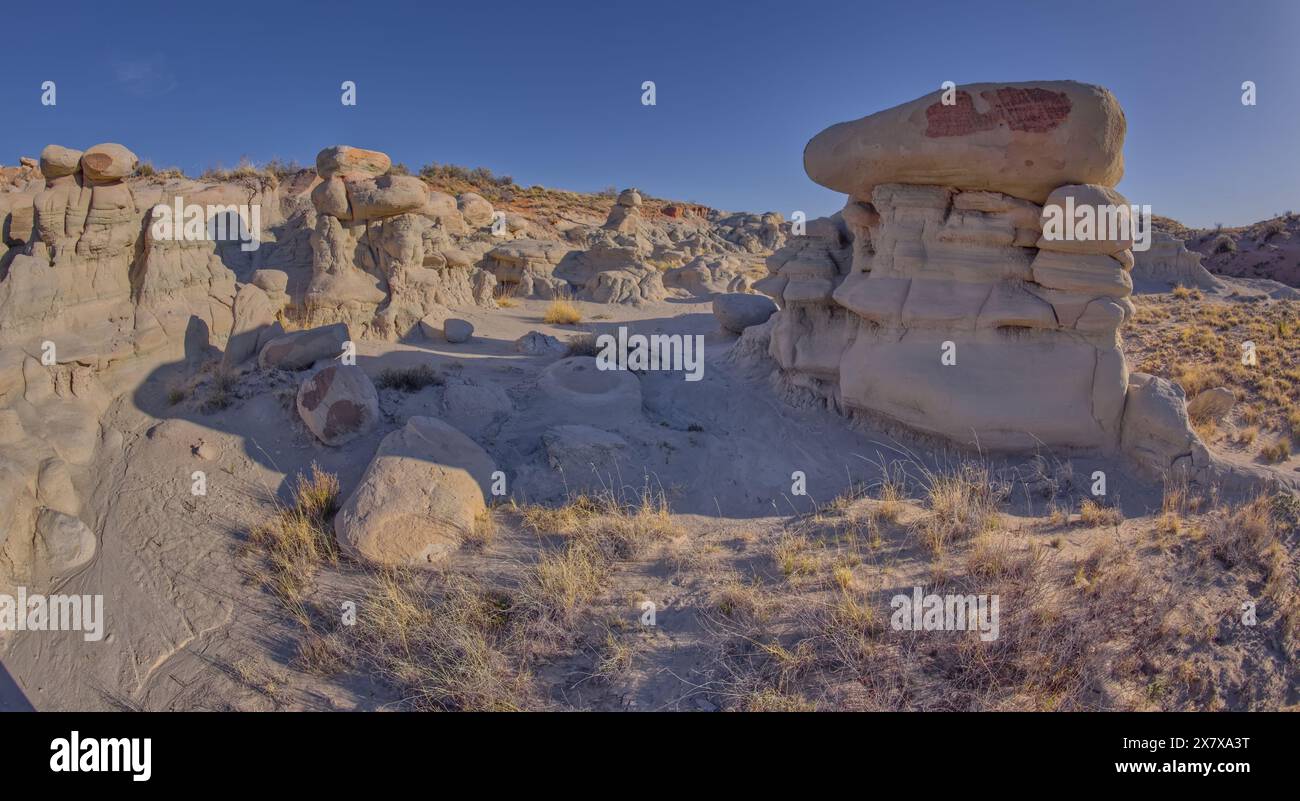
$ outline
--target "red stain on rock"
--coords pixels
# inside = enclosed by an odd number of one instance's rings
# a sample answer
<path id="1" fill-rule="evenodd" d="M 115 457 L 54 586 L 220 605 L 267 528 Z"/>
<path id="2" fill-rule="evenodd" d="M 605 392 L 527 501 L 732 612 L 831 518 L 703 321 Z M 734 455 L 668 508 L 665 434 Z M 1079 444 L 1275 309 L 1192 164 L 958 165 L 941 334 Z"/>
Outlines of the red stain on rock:
<path id="1" fill-rule="evenodd" d="M 1045 133 L 1059 126 L 1069 115 L 1072 105 L 1068 95 L 1034 87 L 1030 88 L 1004 87 L 995 91 L 982 92 L 981 96 L 990 106 L 989 111 L 982 113 L 977 110 L 969 93 L 962 91 L 956 92 L 954 104 L 946 106 L 941 101 L 926 108 L 927 125 L 925 136 L 931 138 L 962 136 L 1004 125 L 1014 131 L 1040 133 Z"/>
<path id="2" fill-rule="evenodd" d="M 303 397 L 303 406 L 308 410 L 315 410 L 327 395 L 335 377 L 336 368 L 328 367 L 318 373 L 310 379 Z"/>
<path id="3" fill-rule="evenodd" d="M 338 400 L 331 405 L 327 413 L 324 434 L 326 439 L 331 439 L 345 433 L 351 432 L 360 428 L 366 416 L 364 408 L 349 400 Z"/>
<path id="4" fill-rule="evenodd" d="M 1067 95 L 1038 88 L 1021 88 L 1005 87 L 992 93 L 986 92 L 981 95 L 1000 112 L 1002 118 L 1012 130 L 1040 133 L 1045 133 L 1057 127 L 1067 119 L 1073 105 Z"/>

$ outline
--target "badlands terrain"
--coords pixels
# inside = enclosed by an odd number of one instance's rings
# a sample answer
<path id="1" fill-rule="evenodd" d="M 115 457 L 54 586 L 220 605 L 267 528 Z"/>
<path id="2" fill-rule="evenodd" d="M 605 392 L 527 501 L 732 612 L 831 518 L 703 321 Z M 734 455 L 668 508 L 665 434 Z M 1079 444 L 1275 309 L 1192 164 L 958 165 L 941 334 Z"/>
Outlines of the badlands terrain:
<path id="1" fill-rule="evenodd" d="M 4 708 L 171 710 L 1247 710 L 1291 708 L 1298 698 L 1297 478 L 1300 465 L 1299 218 L 1289 213 L 1249 228 L 1197 231 L 1157 218 L 1147 250 L 1124 236 L 1061 243 L 1043 234 L 1051 208 L 1122 199 L 1124 112 L 1106 89 L 1067 81 L 962 86 L 951 105 L 935 94 L 821 131 L 802 154 L 809 178 L 847 196 L 842 213 L 804 221 L 787 212 L 732 213 L 625 189 L 589 194 L 517 185 L 486 170 L 435 164 L 410 169 L 375 151 L 323 142 L 314 166 L 248 165 L 191 177 L 144 162 L 124 144 L 52 144 L 0 174 L 0 591 L 104 595 L 104 638 L 73 631 L 0 631 Z M 891 600 L 914 592 L 997 597 L 997 633 L 898 629 Z M 677 368 L 601 369 L 602 334 L 699 341 Z M 189 205 L 220 207 L 187 235 L 182 222 Z"/>

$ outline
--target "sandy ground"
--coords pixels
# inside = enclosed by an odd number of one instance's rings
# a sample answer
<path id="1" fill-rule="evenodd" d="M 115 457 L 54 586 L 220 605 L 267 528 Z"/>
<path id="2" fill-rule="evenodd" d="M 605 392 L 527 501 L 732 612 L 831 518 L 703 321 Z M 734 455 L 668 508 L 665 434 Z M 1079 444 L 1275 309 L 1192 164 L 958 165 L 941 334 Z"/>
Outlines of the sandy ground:
<path id="1" fill-rule="evenodd" d="M 429 363 L 451 383 L 497 387 L 509 397 L 513 411 L 474 423 L 468 431 L 513 478 L 512 492 L 520 502 L 558 503 L 578 485 L 628 492 L 662 490 L 672 508 L 676 536 L 621 566 L 587 618 L 590 632 L 539 663 L 534 673 L 546 706 L 558 708 L 715 710 L 729 705 L 719 677 L 717 588 L 737 577 L 814 595 L 826 590 L 825 582 L 788 574 L 772 557 L 772 548 L 792 534 L 817 541 L 852 509 L 827 512 L 836 497 L 855 488 L 879 486 L 882 470 L 897 465 L 913 473 L 957 463 L 961 457 L 810 405 L 789 404 L 762 375 L 749 374 L 724 358 L 736 338 L 719 331 L 707 303 L 667 302 L 639 308 L 579 303 L 585 321 L 575 326 L 545 326 L 542 301 L 523 301 L 513 308 L 463 312 L 477 330 L 470 344 L 361 342 L 357 363 L 374 378 L 394 368 Z M 415 415 L 443 415 L 446 384 L 410 393 L 381 389 L 382 423 L 371 433 L 340 448 L 322 446 L 305 430 L 291 404 L 300 376 L 252 372 L 241 377 L 228 408 L 205 412 L 203 385 L 175 404 L 172 390 L 194 379 L 193 361 L 159 366 L 135 389 L 118 398 L 106 418 L 93 486 L 81 488 L 101 543 L 96 560 L 49 592 L 105 594 L 106 638 L 86 643 L 80 633 L 19 634 L 8 642 L 3 664 L 14 684 L 7 689 L 0 673 L 0 704 L 41 709 L 381 709 L 400 702 L 393 689 L 356 673 L 325 678 L 301 669 L 293 659 L 300 633 L 269 594 L 248 577 L 247 533 L 289 497 L 294 478 L 314 463 L 339 477 L 344 498 L 355 486 L 382 437 Z M 624 324 L 639 332 L 704 334 L 707 355 L 704 381 L 688 383 L 675 373 L 641 375 L 643 407 L 637 420 L 617 427 L 631 447 L 619 475 L 554 477 L 537 440 L 558 412 L 536 389 L 537 376 L 553 358 L 522 356 L 513 340 L 534 329 L 565 339 L 583 331 L 600 332 Z M 1118 464 L 1045 453 L 1042 460 L 1057 478 L 1073 475 L 1051 499 L 1017 484 L 1006 501 L 1007 529 L 1019 533 L 1019 544 L 1045 543 L 1065 571 L 1104 540 L 1110 544 L 1147 537 L 1161 490 L 1126 475 Z M 911 502 L 855 569 L 883 597 L 934 576 L 935 566 L 920 550 L 906 523 L 923 512 Z M 458 553 L 446 570 L 509 581 L 535 562 L 547 543 L 503 513 L 501 534 L 486 548 Z M 1072 507 L 1095 469 L 1106 470 L 1112 499 L 1130 522 L 1112 529 L 1043 522 L 1055 506 Z M 322 578 L 318 598 L 327 606 L 358 597 L 365 570 L 346 562 Z M 623 632 L 635 659 L 616 677 L 598 669 L 610 632 Z M 986 460 L 996 475 L 1026 477 L 1036 470 L 1031 459 Z M 645 599 L 655 603 L 658 619 L 652 630 L 635 626 Z M 807 496 L 791 494 L 792 471 L 806 474 Z M 195 470 L 206 473 L 207 496 L 190 493 Z"/>

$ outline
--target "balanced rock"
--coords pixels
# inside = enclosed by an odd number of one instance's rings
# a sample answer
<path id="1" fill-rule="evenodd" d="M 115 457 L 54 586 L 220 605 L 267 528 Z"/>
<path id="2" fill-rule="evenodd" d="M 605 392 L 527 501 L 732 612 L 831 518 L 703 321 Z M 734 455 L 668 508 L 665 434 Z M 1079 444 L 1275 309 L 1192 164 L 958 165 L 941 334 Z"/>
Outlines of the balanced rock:
<path id="1" fill-rule="evenodd" d="M 869 198 L 877 185 L 888 184 L 952 186 L 970 190 L 990 190 L 1043 204 L 1054 189 L 1071 184 L 1117 185 L 1123 174 L 1122 146 L 1126 130 L 1124 114 L 1113 94 L 1100 87 L 1069 81 L 971 84 L 953 89 L 946 105 L 943 90 L 861 119 L 832 126 L 813 138 L 804 150 L 804 165 L 809 176 L 820 185 L 857 197 Z"/>
<path id="2" fill-rule="evenodd" d="M 56 145 L 50 144 L 43 149 L 40 156 L 40 167 L 42 175 L 48 180 L 74 174 L 78 169 L 83 155 L 82 151 L 72 149 Z"/>
<path id="3" fill-rule="evenodd" d="M 108 143 L 92 146 L 81 157 L 82 172 L 88 180 L 94 183 L 106 183 L 121 180 L 131 175 L 139 161 L 135 154 L 120 144 Z"/>
<path id="4" fill-rule="evenodd" d="M 1123 113 L 1108 91 L 1072 82 L 973 85 L 954 91 L 946 105 L 941 92 L 853 122 L 835 125 L 811 139 L 805 151 L 805 168 L 815 181 L 848 194 L 842 213 L 808 223 L 804 236 L 792 237 L 766 260 L 770 275 L 754 285 L 781 305 L 770 331 L 769 351 L 789 381 L 821 395 L 836 409 L 878 415 L 921 431 L 985 449 L 1020 450 L 1046 445 L 1110 452 L 1118 448 L 1129 378 L 1117 331 L 1133 315 L 1130 240 L 1121 236 L 1074 243 L 1043 230 L 1052 217 L 1041 204 L 1121 204 L 1125 198 L 1110 190 L 1122 175 Z"/>
<path id="5" fill-rule="evenodd" d="M 298 390 L 296 404 L 300 416 L 308 428 L 325 444 L 334 446 L 343 444 L 367 432 L 373 428 L 379 417 L 378 395 L 372 382 L 360 367 L 337 364 L 325 367 L 305 380 Z"/>
<path id="6" fill-rule="evenodd" d="M 316 157 L 316 167 L 318 175 L 324 180 L 336 175 L 357 174 L 361 175 L 378 176 L 388 173 L 391 168 L 391 160 L 385 153 L 343 145 L 339 145 L 321 150 Z"/>
<path id="7" fill-rule="evenodd" d="M 422 209 L 427 201 L 427 187 L 418 177 L 385 175 L 380 177 L 343 178 L 353 220 L 361 221 L 386 218 Z"/>
<path id="8" fill-rule="evenodd" d="M 713 303 L 713 313 L 724 330 L 739 334 L 746 328 L 763 323 L 777 311 L 777 305 L 766 295 L 739 293 L 729 293 L 715 296 Z"/>
<path id="9" fill-rule="evenodd" d="M 405 426 L 385 437 L 356 489 L 350 494 L 335 519 L 335 531 L 342 550 L 357 558 L 384 565 L 431 566 L 439 564 L 460 547 L 461 540 L 473 531 L 486 511 L 495 464 L 482 448 L 446 422 L 430 417 L 412 417 Z"/>

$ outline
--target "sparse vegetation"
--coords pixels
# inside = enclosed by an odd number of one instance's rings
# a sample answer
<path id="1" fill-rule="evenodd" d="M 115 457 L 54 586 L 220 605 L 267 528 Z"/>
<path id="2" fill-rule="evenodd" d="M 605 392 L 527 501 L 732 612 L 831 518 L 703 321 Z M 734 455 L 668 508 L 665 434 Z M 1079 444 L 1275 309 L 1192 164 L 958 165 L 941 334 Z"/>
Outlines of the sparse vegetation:
<path id="1" fill-rule="evenodd" d="M 254 578 L 275 596 L 294 617 L 310 628 L 310 618 L 305 601 L 317 570 L 322 564 L 337 562 L 338 550 L 333 533 L 332 520 L 338 506 L 339 486 L 337 478 L 313 464 L 309 472 L 298 476 L 291 505 L 279 505 L 268 520 L 252 529 L 248 543 L 262 555 L 262 564 L 253 571 Z"/>
<path id="2" fill-rule="evenodd" d="M 543 320 L 546 324 L 557 325 L 574 325 L 582 320 L 582 314 L 572 302 L 566 299 L 557 298 L 551 301 L 545 312 Z"/>
<path id="3" fill-rule="evenodd" d="M 569 338 L 567 344 L 568 349 L 567 356 L 587 356 L 594 357 L 601 351 L 597 344 L 597 339 L 595 334 L 588 333 Z"/>
<path id="4" fill-rule="evenodd" d="M 235 389 L 238 383 L 238 378 L 235 373 L 218 365 L 214 370 L 212 376 L 207 385 L 207 394 L 201 407 L 205 413 L 210 414 L 229 408 L 235 401 Z"/>
<path id="5" fill-rule="evenodd" d="M 381 372 L 375 384 L 379 389 L 392 389 L 402 392 L 411 393 L 420 391 L 430 386 L 439 386 L 445 383 L 445 377 L 428 365 L 421 364 L 416 366 L 386 369 Z"/>
<path id="6" fill-rule="evenodd" d="M 952 471 L 927 474 L 929 514 L 919 521 L 915 529 L 923 545 L 935 556 L 942 555 L 951 544 L 996 528 L 999 524 L 998 501 L 992 480 L 987 467 L 973 464 L 965 464 Z"/>
<path id="7" fill-rule="evenodd" d="M 1125 352 L 1135 370 L 1163 376 L 1180 384 L 1189 399 L 1206 389 L 1228 387 L 1238 400 L 1227 418 L 1195 421 L 1198 432 L 1210 445 L 1222 441 L 1253 450 L 1272 445 L 1274 457 L 1280 449 L 1273 441 L 1298 429 L 1291 422 L 1300 406 L 1300 344 L 1293 335 L 1300 316 L 1300 308 L 1294 300 L 1270 300 L 1247 304 L 1207 299 L 1200 302 L 1180 302 L 1166 295 L 1135 296 L 1137 315 L 1123 330 Z M 1242 364 L 1242 344 L 1248 341 L 1255 344 L 1256 365 Z"/>

